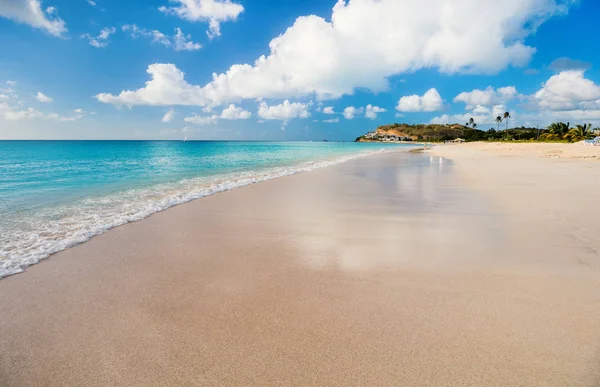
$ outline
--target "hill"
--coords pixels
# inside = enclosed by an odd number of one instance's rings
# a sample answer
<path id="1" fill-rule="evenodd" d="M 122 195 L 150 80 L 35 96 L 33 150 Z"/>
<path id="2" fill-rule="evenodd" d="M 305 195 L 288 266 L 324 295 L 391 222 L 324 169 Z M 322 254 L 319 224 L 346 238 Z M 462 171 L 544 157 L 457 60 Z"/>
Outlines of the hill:
<path id="1" fill-rule="evenodd" d="M 470 141 L 500 140 L 507 139 L 524 140 L 535 139 L 546 130 L 539 130 L 535 128 L 516 128 L 505 130 L 497 131 L 493 128 L 487 131 L 477 129 L 458 124 L 414 124 L 416 125 L 394 123 L 390 125 L 384 125 L 379 127 L 375 130 L 357 138 L 356 142 L 375 141 L 383 141 L 387 138 L 392 138 L 396 137 L 403 140 L 416 141 L 441 142 L 461 138 Z"/>

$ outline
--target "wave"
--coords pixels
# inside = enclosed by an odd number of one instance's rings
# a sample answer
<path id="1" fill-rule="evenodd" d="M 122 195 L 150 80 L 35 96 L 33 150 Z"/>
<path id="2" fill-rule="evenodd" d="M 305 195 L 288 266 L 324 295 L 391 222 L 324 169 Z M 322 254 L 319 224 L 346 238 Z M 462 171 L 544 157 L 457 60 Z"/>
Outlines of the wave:
<path id="1" fill-rule="evenodd" d="M 216 176 L 187 179 L 172 183 L 160 184 L 147 188 L 132 189 L 97 198 L 88 198 L 84 200 L 40 210 L 32 215 L 15 218 L 20 227 L 2 230 L 0 237 L 0 278 L 23 272 L 26 267 L 37 263 L 53 254 L 81 243 L 112 228 L 128 223 L 138 221 L 173 206 L 218 193 L 260 182 L 309 171 L 342 163 L 361 157 L 387 152 L 398 151 L 381 149 L 376 151 L 348 155 L 328 160 L 302 163 L 298 165 L 285 167 L 274 167 L 260 171 L 249 171 L 224 174 Z"/>

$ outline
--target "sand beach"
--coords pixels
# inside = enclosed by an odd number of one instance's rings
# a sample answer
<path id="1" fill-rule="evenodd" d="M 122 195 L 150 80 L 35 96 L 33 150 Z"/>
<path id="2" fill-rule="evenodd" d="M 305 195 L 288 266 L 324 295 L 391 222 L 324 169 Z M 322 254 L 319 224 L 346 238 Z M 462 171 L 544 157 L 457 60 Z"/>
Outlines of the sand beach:
<path id="1" fill-rule="evenodd" d="M 278 385 L 519 386 L 598 386 L 600 382 L 600 240 L 598 236 L 600 173 L 597 157 L 564 157 L 572 148 L 558 147 L 560 157 L 545 157 L 556 151 L 532 145 L 459 144 L 438 147 L 423 153 L 394 152 L 357 159 L 335 166 L 255 184 L 186 203 L 107 232 L 0 281 L 0 386 L 252 386 Z"/>

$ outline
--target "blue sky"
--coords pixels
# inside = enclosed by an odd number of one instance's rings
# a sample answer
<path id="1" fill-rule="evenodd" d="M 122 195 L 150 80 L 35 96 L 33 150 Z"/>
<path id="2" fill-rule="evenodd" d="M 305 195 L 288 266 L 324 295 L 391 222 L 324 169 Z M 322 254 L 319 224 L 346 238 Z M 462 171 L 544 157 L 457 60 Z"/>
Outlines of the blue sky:
<path id="1" fill-rule="evenodd" d="M 594 0 L 464 0 L 460 1 L 438 0 L 267 1 L 251 0 L 0 0 L 0 138 L 139 139 L 228 139 L 279 140 L 349 140 L 384 123 L 464 122 L 472 116 L 483 130 L 495 126 L 493 118 L 507 110 L 511 112 L 510 125 L 544 126 L 557 120 L 600 125 L 600 73 L 596 65 L 599 55 L 596 29 L 600 3 Z"/>

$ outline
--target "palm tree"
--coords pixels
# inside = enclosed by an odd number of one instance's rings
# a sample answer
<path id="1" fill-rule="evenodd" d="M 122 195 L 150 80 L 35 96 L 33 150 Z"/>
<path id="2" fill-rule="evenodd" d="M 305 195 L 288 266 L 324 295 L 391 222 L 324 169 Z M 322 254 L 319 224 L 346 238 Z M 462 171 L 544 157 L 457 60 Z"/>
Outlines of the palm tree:
<path id="1" fill-rule="evenodd" d="M 506 121 L 506 129 L 508 129 L 508 126 L 510 117 L 511 117 L 509 112 L 507 111 L 506 111 L 503 116 L 503 119 L 507 120 Z"/>
<path id="2" fill-rule="evenodd" d="M 570 125 L 570 123 L 557 122 L 550 125 L 548 128 L 550 134 L 555 135 L 558 139 L 562 139 L 569 131 Z"/>
<path id="3" fill-rule="evenodd" d="M 577 125 L 573 128 L 564 136 L 571 141 L 581 141 L 587 139 L 591 134 L 591 124 L 586 124 L 582 125 Z"/>
<path id="4" fill-rule="evenodd" d="M 499 130 L 499 126 L 502 121 L 502 117 L 499 115 L 498 115 L 495 120 L 496 124 L 497 122 L 498 128 L 498 132 Z"/>

